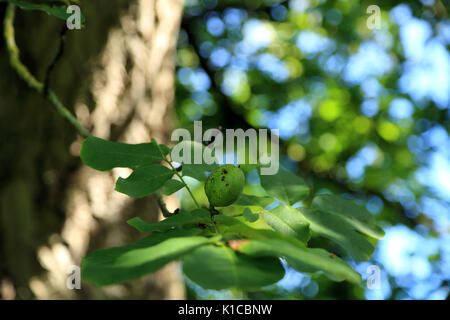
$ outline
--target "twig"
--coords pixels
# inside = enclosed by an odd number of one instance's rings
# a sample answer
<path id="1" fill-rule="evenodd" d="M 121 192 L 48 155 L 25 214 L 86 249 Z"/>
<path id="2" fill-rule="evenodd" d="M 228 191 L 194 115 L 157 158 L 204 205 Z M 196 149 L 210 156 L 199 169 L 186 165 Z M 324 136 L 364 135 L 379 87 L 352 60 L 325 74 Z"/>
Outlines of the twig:
<path id="1" fill-rule="evenodd" d="M 181 174 L 175 169 L 170 161 L 166 160 L 166 164 L 167 162 L 169 165 L 177 176 L 178 176 L 185 186 L 187 190 L 197 207 L 200 208 L 200 207 L 199 203 L 198 203 L 189 187 L 183 178 Z"/>
<path id="2" fill-rule="evenodd" d="M 53 91 L 49 90 L 45 94 L 44 88 L 44 84 L 37 80 L 20 60 L 19 55 L 19 50 L 15 41 L 14 23 L 15 13 L 15 5 L 11 4 L 8 4 L 4 20 L 4 36 L 6 43 L 11 65 L 22 79 L 33 89 L 44 96 L 55 108 L 58 113 L 69 121 L 75 128 L 81 136 L 86 137 L 90 136 L 90 132 L 85 128 L 82 125 L 76 118 L 59 100 L 57 96 Z"/>
<path id="3" fill-rule="evenodd" d="M 155 140 L 155 143 L 163 159 L 163 161 L 167 163 L 175 174 L 176 175 L 177 175 L 182 182 L 186 188 L 197 207 L 200 208 L 200 206 L 189 187 L 185 181 L 182 176 L 169 160 L 167 160 L 165 155 L 162 151 L 158 143 Z"/>
<path id="4" fill-rule="evenodd" d="M 162 200 L 162 195 L 158 192 L 156 192 L 155 195 L 155 197 L 162 212 L 163 216 L 167 218 L 167 217 L 171 216 L 176 213 L 171 213 L 167 208 L 163 199 Z"/>
<path id="5" fill-rule="evenodd" d="M 47 97 L 49 92 L 50 83 L 52 71 L 62 56 L 64 52 L 66 36 L 67 28 L 66 24 L 64 24 L 60 34 L 60 43 L 58 51 L 50 65 L 48 67 L 46 71 L 44 82 L 43 93 L 45 97 Z"/>

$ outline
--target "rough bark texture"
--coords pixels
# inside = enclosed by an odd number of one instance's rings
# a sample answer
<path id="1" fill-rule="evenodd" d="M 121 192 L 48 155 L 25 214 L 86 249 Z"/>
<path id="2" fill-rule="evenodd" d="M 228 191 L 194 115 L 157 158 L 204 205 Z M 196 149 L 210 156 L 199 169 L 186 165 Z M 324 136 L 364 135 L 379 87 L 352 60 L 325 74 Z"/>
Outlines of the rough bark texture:
<path id="1" fill-rule="evenodd" d="M 64 119 L 60 118 L 48 103 L 24 84 L 9 66 L 6 50 L 2 44 L 0 55 L 0 132 L 1 142 L 0 165 L 0 298 L 37 298 L 41 299 L 88 298 L 154 298 L 165 299 L 184 298 L 184 287 L 177 265 L 172 264 L 154 274 L 126 284 L 97 289 L 84 282 L 81 290 L 70 290 L 66 288 L 67 271 L 70 265 L 79 265 L 82 257 L 94 249 L 120 245 L 137 240 L 138 234 L 125 224 L 126 219 L 136 215 L 154 221 L 162 218 L 155 202 L 151 197 L 136 201 L 114 191 L 114 183 L 119 175 L 126 176 L 128 171 L 97 172 L 82 165 L 78 156 L 82 140 Z M 81 1 L 81 9 L 87 20 L 85 30 L 68 32 L 66 50 L 52 77 L 51 87 L 92 133 L 102 138 L 133 143 L 148 141 L 151 137 L 166 143 L 171 124 L 171 111 L 174 94 L 175 49 L 182 11 L 182 0 L 137 0 Z M 22 59 L 42 82 L 47 66 L 57 51 L 59 31 L 63 22 L 40 13 L 18 11 L 15 26 Z M 168 207 L 176 207 L 176 200 L 168 198 Z M 3 5 L 0 14 L 5 14 Z"/>

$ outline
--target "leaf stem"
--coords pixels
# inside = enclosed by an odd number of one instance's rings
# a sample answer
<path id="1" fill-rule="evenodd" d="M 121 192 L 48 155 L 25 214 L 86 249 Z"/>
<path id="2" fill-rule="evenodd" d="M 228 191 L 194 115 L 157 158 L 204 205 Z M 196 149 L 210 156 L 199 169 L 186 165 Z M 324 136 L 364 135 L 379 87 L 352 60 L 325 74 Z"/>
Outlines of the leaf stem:
<path id="1" fill-rule="evenodd" d="M 8 4 L 4 20 L 4 35 L 9 55 L 10 63 L 13 68 L 24 81 L 33 89 L 44 96 L 55 108 L 58 113 L 72 124 L 81 136 L 86 137 L 90 136 L 90 132 L 85 128 L 82 125 L 76 118 L 59 100 L 55 93 L 49 89 L 47 94 L 44 91 L 44 84 L 37 80 L 20 60 L 19 55 L 19 50 L 15 41 L 14 21 L 15 15 L 15 5 L 11 4 Z"/>
<path id="2" fill-rule="evenodd" d="M 175 173 L 178 176 L 185 186 L 191 197 L 198 208 L 200 208 L 200 206 L 196 199 L 195 198 L 191 190 L 183 178 L 176 170 L 171 163 L 171 162 L 166 160 L 169 165 L 170 165 L 172 169 Z"/>
<path id="3" fill-rule="evenodd" d="M 191 197 L 198 208 L 202 208 L 201 207 L 195 198 L 191 190 L 183 178 L 178 172 L 174 166 L 172 165 L 171 161 L 167 160 L 165 155 L 162 151 L 158 143 L 153 139 L 152 138 L 152 142 L 155 143 L 155 144 L 160 152 L 165 162 L 169 165 L 172 170 L 179 178 L 182 181 Z"/>

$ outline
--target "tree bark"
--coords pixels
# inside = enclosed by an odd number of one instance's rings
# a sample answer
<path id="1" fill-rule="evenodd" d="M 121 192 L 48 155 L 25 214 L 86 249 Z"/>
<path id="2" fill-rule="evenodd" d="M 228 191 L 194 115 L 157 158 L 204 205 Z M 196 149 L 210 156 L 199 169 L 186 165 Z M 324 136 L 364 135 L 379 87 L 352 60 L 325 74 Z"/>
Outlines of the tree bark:
<path id="1" fill-rule="evenodd" d="M 67 271 L 71 265 L 79 265 L 82 258 L 93 249 L 122 245 L 137 240 L 139 236 L 125 223 L 126 219 L 137 215 L 145 219 L 156 221 L 162 217 L 154 199 L 150 197 L 137 201 L 114 191 L 114 183 L 118 176 L 126 176 L 130 170 L 116 169 L 111 172 L 98 172 L 82 165 L 78 157 L 82 141 L 71 126 L 37 93 L 28 88 L 9 66 L 8 57 L 3 43 L 0 55 L 0 127 L 2 151 L 0 155 L 1 172 L 0 201 L 0 297 L 51 299 L 130 298 L 175 299 L 184 297 L 184 285 L 177 264 L 170 264 L 156 273 L 128 283 L 98 289 L 83 282 L 81 290 L 70 290 L 66 287 Z M 68 32 L 65 51 L 51 78 L 51 87 L 84 125 L 95 135 L 107 139 L 132 143 L 146 142 L 153 138 L 162 143 L 167 142 L 173 114 L 175 56 L 176 44 L 183 7 L 182 0 L 116 0 L 107 2 L 86 0 L 81 2 L 81 9 L 86 19 L 86 29 Z M 15 23 L 17 41 L 22 59 L 36 77 L 42 81 L 47 67 L 55 56 L 59 43 L 59 31 L 64 23 L 41 13 L 18 11 Z M 167 198 L 169 209 L 177 207 L 176 199 Z"/>

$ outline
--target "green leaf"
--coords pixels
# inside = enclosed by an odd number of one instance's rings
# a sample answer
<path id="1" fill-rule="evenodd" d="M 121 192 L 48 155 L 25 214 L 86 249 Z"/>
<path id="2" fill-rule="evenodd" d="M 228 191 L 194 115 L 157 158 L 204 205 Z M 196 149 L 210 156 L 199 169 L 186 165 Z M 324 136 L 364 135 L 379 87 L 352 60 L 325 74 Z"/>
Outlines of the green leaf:
<path id="1" fill-rule="evenodd" d="M 297 238 L 305 243 L 309 240 L 310 236 L 309 224 L 307 220 L 296 210 L 289 206 L 281 205 L 269 211 L 266 210 L 264 214 L 265 219 L 267 223 L 275 230 L 287 236 L 291 236 Z"/>
<path id="2" fill-rule="evenodd" d="M 158 144 L 156 140 L 157 139 L 152 138 L 151 141 L 151 143 L 157 147 L 162 155 L 165 156 L 169 154 L 170 152 L 170 148 L 163 144 Z"/>
<path id="3" fill-rule="evenodd" d="M 247 239 L 280 239 L 291 243 L 297 246 L 304 246 L 304 243 L 296 238 L 286 236 L 279 232 L 268 229 L 260 229 L 254 228 L 239 220 L 235 218 L 222 215 L 217 215 L 213 217 L 216 223 L 216 227 L 221 234 L 225 235 L 229 235 L 238 236 Z"/>
<path id="4" fill-rule="evenodd" d="M 116 190 L 135 198 L 142 198 L 156 191 L 163 186 L 165 182 L 173 176 L 174 172 L 167 167 L 157 164 L 152 164 L 136 168 L 131 175 L 125 179 L 121 178 L 118 179 L 116 185 Z"/>
<path id="5" fill-rule="evenodd" d="M 164 155 L 168 155 L 170 153 L 171 149 L 167 146 L 163 144 L 159 144 L 159 147 L 161 151 Z"/>
<path id="6" fill-rule="evenodd" d="M 259 219 L 259 215 L 258 214 L 254 214 L 249 208 L 245 208 L 243 214 L 244 219 L 249 222 L 255 222 Z"/>
<path id="7" fill-rule="evenodd" d="M 204 288 L 207 289 L 223 289 L 237 287 L 240 289 L 248 289 L 257 288 L 275 283 L 283 278 L 284 274 L 284 269 L 278 259 L 274 258 L 254 258 L 237 253 L 228 247 L 222 246 L 207 245 L 199 248 L 183 258 L 183 270 L 187 277 Z"/>
<path id="8" fill-rule="evenodd" d="M 298 176 L 282 168 L 280 168 L 277 174 L 273 175 L 261 175 L 259 172 L 262 187 L 264 188 L 269 195 L 275 197 L 281 202 L 285 204 L 292 205 L 297 202 L 304 200 L 308 196 L 309 190 L 304 180 Z"/>
<path id="9" fill-rule="evenodd" d="M 268 197 L 263 197 L 251 195 L 243 194 L 241 194 L 241 195 L 234 204 L 236 205 L 245 206 L 255 206 L 263 208 L 267 207 L 269 205 L 275 201 L 272 198 Z"/>
<path id="10" fill-rule="evenodd" d="M 173 161 L 180 162 L 182 165 L 182 176 L 188 176 L 200 181 L 206 181 L 208 173 L 214 170 L 218 167 L 218 163 L 206 164 L 204 160 L 204 155 L 206 148 L 203 144 L 195 141 L 188 141 L 186 140 L 179 143 L 172 148 L 171 153 L 171 157 Z M 201 156 L 196 160 L 196 155 Z M 198 159 L 200 163 L 195 163 Z"/>
<path id="11" fill-rule="evenodd" d="M 354 230 L 353 226 L 347 222 L 347 220 L 335 214 L 318 210 L 305 208 L 297 208 L 309 222 L 311 230 L 319 235 L 331 240 L 335 242 L 348 251 L 351 256 L 357 260 L 364 261 L 368 260 L 374 250 L 374 248 L 370 242 L 360 233 Z"/>
<path id="12" fill-rule="evenodd" d="M 137 278 L 149 273 L 154 272 L 161 268 L 168 263 L 179 258 L 200 246 L 218 241 L 221 237 L 207 238 L 194 235 L 201 231 L 197 229 L 183 230 L 185 229 L 177 229 L 162 233 L 154 233 L 136 243 L 126 246 L 94 251 L 81 261 L 83 281 L 84 280 L 98 286 L 110 285 Z"/>
<path id="13" fill-rule="evenodd" d="M 163 160 L 161 153 L 157 147 L 153 143 L 129 144 L 109 141 L 93 136 L 89 136 L 83 143 L 80 155 L 82 161 L 87 165 L 97 170 L 104 171 L 109 170 L 115 167 L 123 167 L 134 168 L 138 166 L 146 165 L 154 162 Z"/>
<path id="14" fill-rule="evenodd" d="M 327 276 L 336 281 L 340 281 L 347 280 L 358 285 L 361 281 L 361 276 L 355 271 L 344 261 L 338 257 L 331 254 L 325 250 L 321 249 L 312 249 L 300 246 L 296 246 L 291 243 L 278 239 L 262 239 L 260 240 L 250 240 L 236 248 L 237 250 L 245 254 L 257 257 L 274 257 L 283 256 L 291 267 L 301 272 L 312 272 L 323 271 Z"/>
<path id="15" fill-rule="evenodd" d="M 311 207 L 323 211 L 334 213 L 339 215 L 355 228 L 357 230 L 367 235 L 381 240 L 384 236 L 384 231 L 375 224 L 373 216 L 363 207 L 351 200 L 332 195 L 319 195 L 313 199 Z"/>
<path id="16" fill-rule="evenodd" d="M 182 175 L 191 177 L 199 181 L 206 181 L 207 177 L 208 177 L 208 173 L 215 170 L 218 166 L 217 164 L 183 164 L 182 167 Z"/>
<path id="17" fill-rule="evenodd" d="M 247 244 L 236 247 L 238 251 L 241 251 L 246 254 L 258 256 L 285 257 L 288 263 L 297 270 L 303 272 L 314 272 L 321 271 L 325 272 L 327 276 L 336 281 L 348 280 L 352 282 L 359 283 L 360 277 L 350 266 L 341 259 L 322 249 L 312 249 L 305 247 L 307 246 L 296 238 L 286 236 L 278 232 L 269 230 L 257 229 L 251 227 L 242 222 L 237 219 L 220 215 L 216 215 L 214 219 L 221 234 L 226 235 L 235 235 L 249 240 L 248 244 L 255 243 L 262 246 L 245 250 Z"/>
<path id="18" fill-rule="evenodd" d="M 32 1 L 18 0 L 0 0 L 0 2 L 8 2 L 13 4 L 24 10 L 37 10 L 42 11 L 50 15 L 63 20 L 66 20 L 72 15 L 67 13 L 67 5 L 55 5 L 44 3 L 49 1 L 36 1 L 30 2 Z M 84 17 L 81 13 L 81 22 L 84 23 Z M 61 2 L 65 3 L 65 1 L 52 1 L 55 2 Z"/>
<path id="19" fill-rule="evenodd" d="M 186 185 L 184 183 L 178 180 L 172 179 L 170 179 L 165 182 L 162 189 L 162 193 L 165 195 L 170 195 L 183 188 Z"/>
<path id="20" fill-rule="evenodd" d="M 138 217 L 133 218 L 127 221 L 128 224 L 134 227 L 141 232 L 154 232 L 152 231 L 164 232 L 173 228 L 193 224 L 207 224 L 211 223 L 210 214 L 207 210 L 203 209 L 197 209 L 191 212 L 181 212 L 156 223 L 149 223 L 144 221 Z"/>

